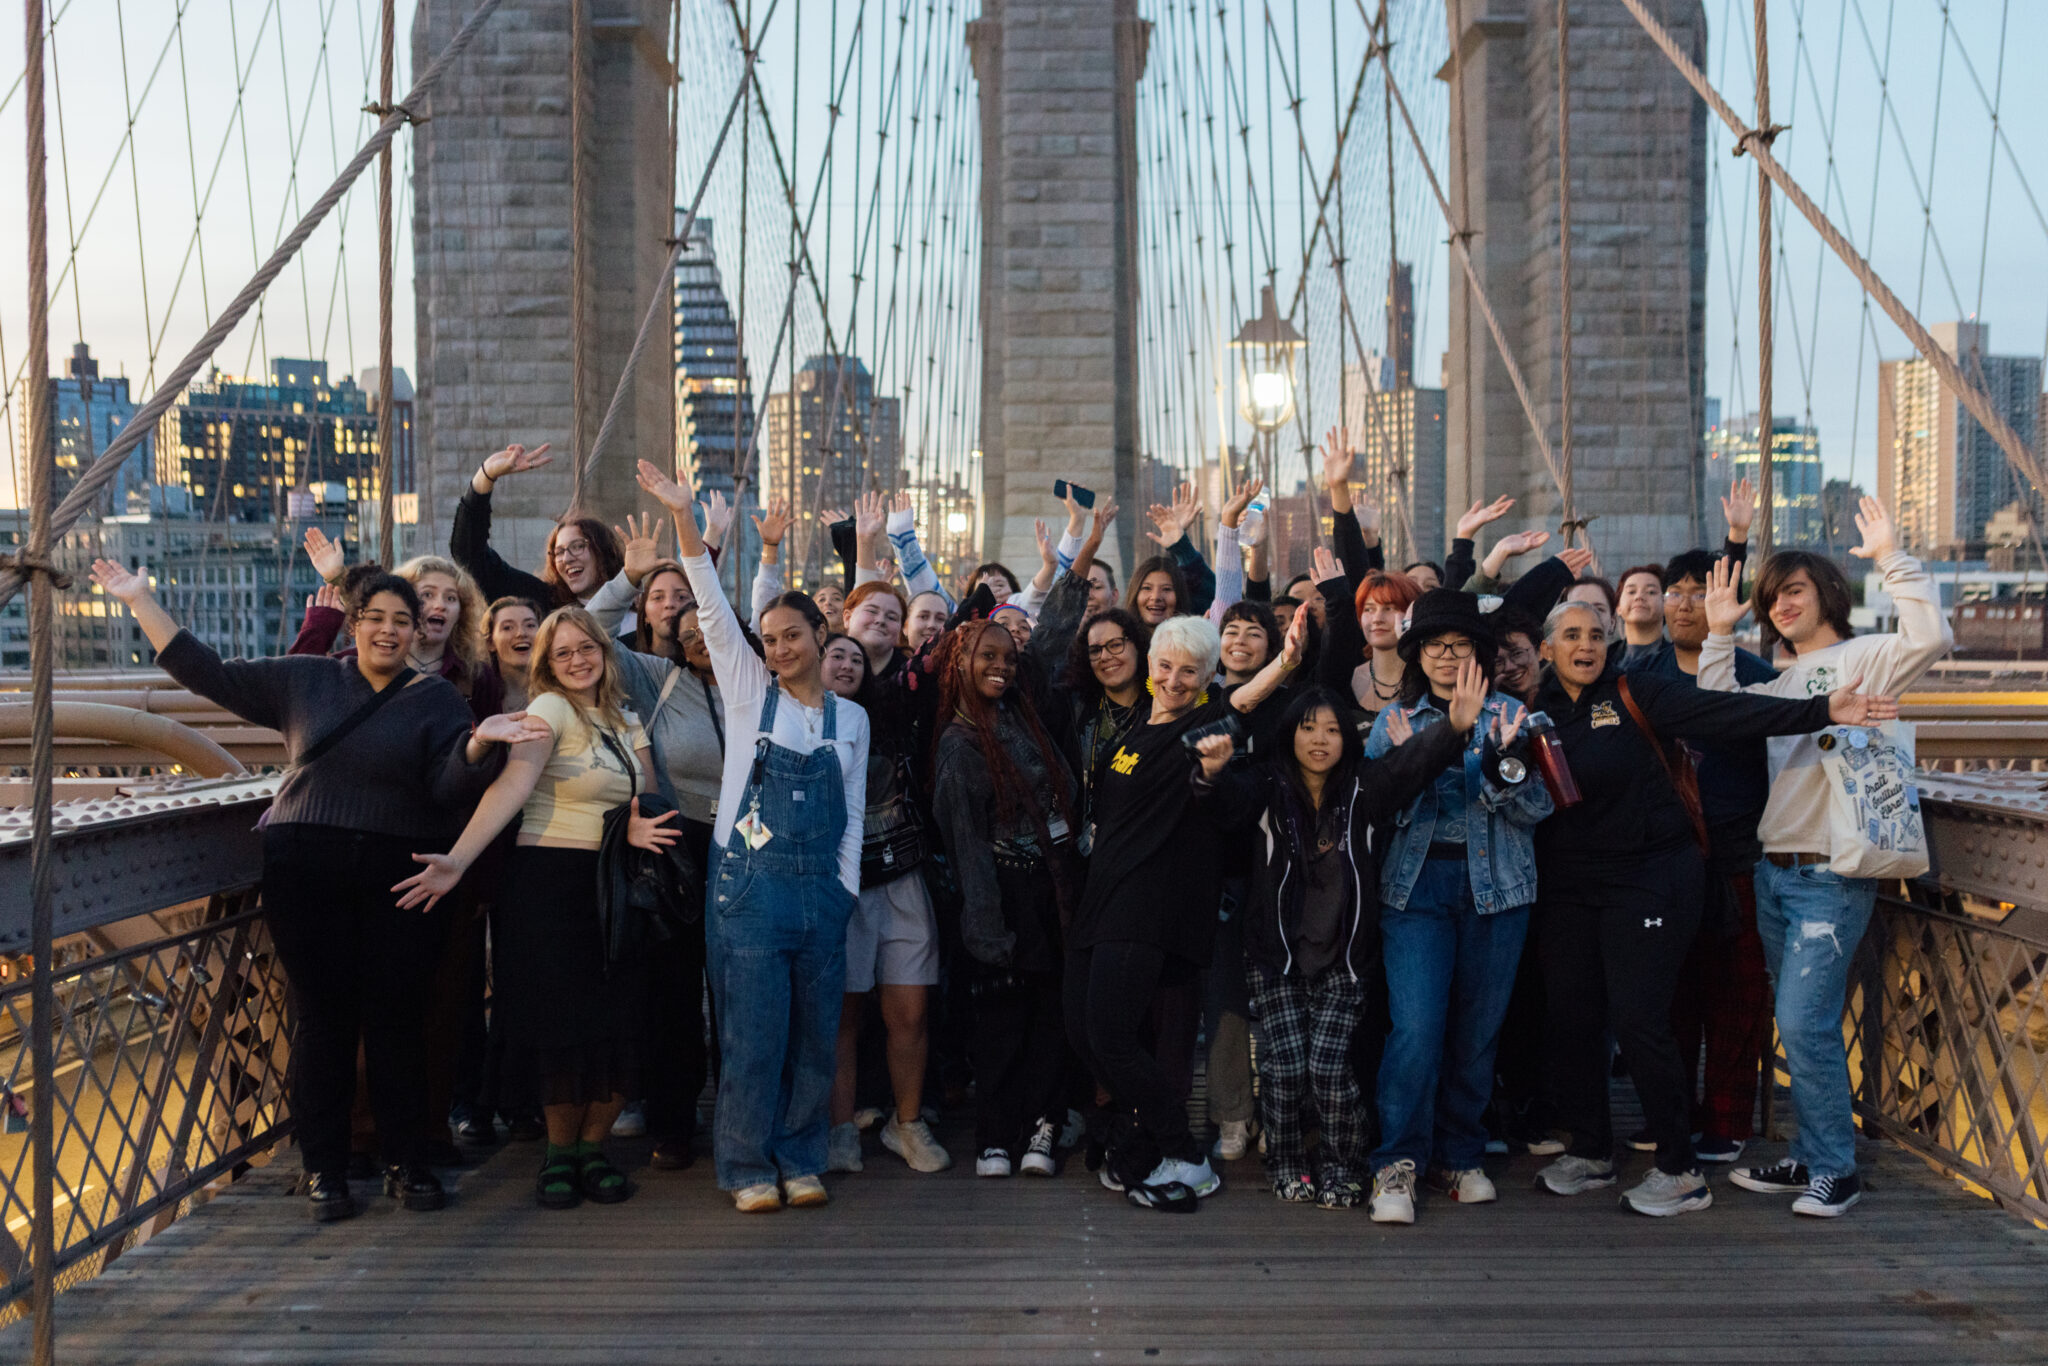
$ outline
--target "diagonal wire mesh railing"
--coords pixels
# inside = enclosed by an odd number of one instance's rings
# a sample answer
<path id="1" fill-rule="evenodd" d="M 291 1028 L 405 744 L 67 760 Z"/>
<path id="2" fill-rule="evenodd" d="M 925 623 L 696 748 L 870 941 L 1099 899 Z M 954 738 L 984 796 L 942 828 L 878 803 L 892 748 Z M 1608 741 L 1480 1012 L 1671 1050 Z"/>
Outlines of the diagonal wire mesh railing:
<path id="1" fill-rule="evenodd" d="M 6 1278 L 4 1319 L 18 1316 L 20 1299 L 31 1283 L 28 1106 L 53 1107 L 58 1286 L 94 1275 L 122 1251 L 167 1225 L 212 1186 L 288 1135 L 286 985 L 253 890 L 211 896 L 190 928 L 73 962 L 55 975 L 57 1052 L 51 1094 L 37 1095 L 29 1070 L 30 992 L 25 982 L 0 991 L 0 1129 L 0 1271 Z"/>
<path id="2" fill-rule="evenodd" d="M 2003 923 L 1960 910 L 1881 897 L 1861 947 L 1846 1019 L 1857 1108 L 1866 1125 L 1981 1188 L 2007 1209 L 2048 1226 L 2048 937 L 2036 933 L 2038 919 L 2005 906 Z"/>

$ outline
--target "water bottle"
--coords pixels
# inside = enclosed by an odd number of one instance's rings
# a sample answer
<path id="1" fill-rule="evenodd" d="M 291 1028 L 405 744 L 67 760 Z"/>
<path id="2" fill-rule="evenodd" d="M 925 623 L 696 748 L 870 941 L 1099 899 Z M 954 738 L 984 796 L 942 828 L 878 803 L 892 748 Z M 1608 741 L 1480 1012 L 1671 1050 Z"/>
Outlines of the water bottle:
<path id="1" fill-rule="evenodd" d="M 1545 712 L 1530 712 L 1524 720 L 1522 730 L 1529 738 L 1538 769 L 1556 807 L 1562 809 L 1577 805 L 1582 799 L 1563 747 L 1557 737 L 1555 725 Z"/>

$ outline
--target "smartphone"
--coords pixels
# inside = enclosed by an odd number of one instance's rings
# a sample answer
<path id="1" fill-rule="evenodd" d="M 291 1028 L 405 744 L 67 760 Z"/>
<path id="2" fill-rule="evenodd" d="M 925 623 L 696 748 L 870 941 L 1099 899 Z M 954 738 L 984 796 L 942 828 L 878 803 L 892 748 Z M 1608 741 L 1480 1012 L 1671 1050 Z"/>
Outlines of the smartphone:
<path id="1" fill-rule="evenodd" d="M 1084 508 L 1093 508 L 1095 501 L 1095 494 L 1093 490 L 1077 484 L 1070 484 L 1066 479 L 1057 479 L 1053 485 L 1055 496 L 1063 501 L 1069 496 L 1070 490 L 1075 503 Z"/>

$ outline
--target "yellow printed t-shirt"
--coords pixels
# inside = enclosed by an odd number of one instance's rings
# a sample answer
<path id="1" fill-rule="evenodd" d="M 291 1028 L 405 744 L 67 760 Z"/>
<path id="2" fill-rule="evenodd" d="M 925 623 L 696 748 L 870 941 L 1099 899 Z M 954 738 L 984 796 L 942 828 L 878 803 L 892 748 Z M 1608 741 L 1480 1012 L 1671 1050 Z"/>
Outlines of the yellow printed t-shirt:
<path id="1" fill-rule="evenodd" d="M 533 699 L 526 712 L 544 722 L 555 732 L 556 743 L 523 810 L 519 841 L 547 846 L 595 849 L 601 844 L 604 815 L 648 787 L 636 753 L 648 743 L 640 723 L 629 711 L 623 728 L 607 726 L 596 709 L 580 709 L 560 694 L 546 693 Z M 607 728 L 633 768 L 630 775 L 597 734 Z"/>

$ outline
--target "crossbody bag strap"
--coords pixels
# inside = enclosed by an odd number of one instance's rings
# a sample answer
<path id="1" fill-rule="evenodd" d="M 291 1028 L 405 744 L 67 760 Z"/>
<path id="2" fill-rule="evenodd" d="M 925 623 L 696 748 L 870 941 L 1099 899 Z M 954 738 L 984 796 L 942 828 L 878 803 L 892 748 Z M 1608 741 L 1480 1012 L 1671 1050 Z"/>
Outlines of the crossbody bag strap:
<path id="1" fill-rule="evenodd" d="M 626 751 L 621 741 L 616 738 L 608 727 L 593 725 L 593 729 L 612 756 L 619 761 L 632 789 L 634 798 L 638 796 L 638 770 L 630 755 Z"/>
<path id="2" fill-rule="evenodd" d="M 1644 735 L 1657 755 L 1692 824 L 1696 841 L 1703 855 L 1709 851 L 1709 839 L 1703 810 L 1700 800 L 1696 773 L 1688 759 L 1683 768 L 1673 760 L 1665 743 L 1658 734 L 1633 696 L 1626 674 L 1617 679 L 1619 694 L 1634 723 Z"/>
<path id="3" fill-rule="evenodd" d="M 329 752 L 351 733 L 417 679 L 418 673 L 408 665 L 386 687 L 378 691 L 300 755 L 293 764 L 294 769 L 306 768 Z"/>

